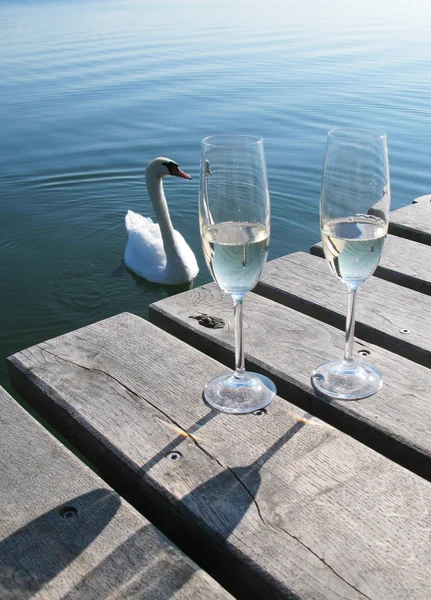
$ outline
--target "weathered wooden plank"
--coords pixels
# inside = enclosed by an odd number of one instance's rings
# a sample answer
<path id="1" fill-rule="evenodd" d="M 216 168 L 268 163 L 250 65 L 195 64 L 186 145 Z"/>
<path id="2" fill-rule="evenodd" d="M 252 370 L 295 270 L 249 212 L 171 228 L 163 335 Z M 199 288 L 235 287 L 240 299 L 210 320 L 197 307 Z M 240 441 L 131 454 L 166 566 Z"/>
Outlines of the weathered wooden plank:
<path id="1" fill-rule="evenodd" d="M 431 203 L 421 202 L 417 202 L 397 210 L 391 212 L 390 216 L 389 233 L 395 235 L 413 240 L 424 244 L 431 245 Z"/>
<path id="2" fill-rule="evenodd" d="M 1 425 L 0 454 L 0 504 L 2 508 L 0 523 L 0 597 L 4 600 L 24 600 L 32 598 L 62 599 L 130 598 L 155 599 L 181 598 L 194 600 L 198 598 L 226 599 L 232 597 L 170 542 L 152 525 L 65 448 L 0 388 L 0 421 Z"/>
<path id="3" fill-rule="evenodd" d="M 370 599 L 426 599 L 429 595 L 431 576 L 429 567 L 431 514 L 428 509 L 431 499 L 431 484 L 278 397 L 262 415 L 231 416 L 208 409 L 200 395 L 205 382 L 223 369 L 219 363 L 141 319 L 126 313 L 16 354 L 9 361 L 12 384 L 62 431 L 137 504 L 146 498 L 155 513 L 161 508 L 165 522 L 173 515 L 177 528 L 182 519 L 182 534 L 200 541 L 202 557 L 209 545 L 212 549 L 211 562 L 238 582 L 238 598 Z M 270 301 L 257 297 L 264 309 Z M 174 450 L 179 460 L 167 459 Z"/>
<path id="4" fill-rule="evenodd" d="M 342 357 L 344 349 L 344 334 L 334 328 L 279 304 L 250 293 L 246 298 L 244 330 L 246 356 L 249 366 L 271 377 L 275 382 L 280 395 L 320 417 L 424 477 L 431 479 L 431 442 L 429 436 L 431 425 L 431 407 L 429 401 L 431 373 L 428 369 L 381 348 L 357 340 L 354 347 L 356 355 L 366 354 L 365 359 L 381 370 L 384 378 L 383 388 L 376 395 L 358 402 L 327 401 L 314 395 L 310 379 L 312 371 L 322 362 Z M 150 319 L 159 326 L 232 368 L 234 347 L 234 323 L 230 298 L 222 294 L 215 285 L 211 284 L 157 302 L 150 307 Z M 225 319 L 224 329 L 207 329 L 188 316 L 206 313 Z"/>
<path id="5" fill-rule="evenodd" d="M 431 296 L 431 247 L 398 236 L 388 235 L 385 244 L 383 255 L 379 265 L 375 271 L 374 276 L 384 279 Z M 324 256 L 322 242 L 311 246 L 310 253 L 323 259 Z"/>
<path id="6" fill-rule="evenodd" d="M 356 316 L 356 333 L 361 339 L 381 346 L 426 366 L 431 367 L 431 321 L 429 317 L 431 310 L 431 298 L 416 291 L 402 287 L 381 279 L 372 277 L 359 288 L 358 293 Z M 324 260 L 305 253 L 299 252 L 268 262 L 260 280 L 254 291 L 258 293 L 344 330 L 347 301 L 347 288 L 333 276 Z"/>

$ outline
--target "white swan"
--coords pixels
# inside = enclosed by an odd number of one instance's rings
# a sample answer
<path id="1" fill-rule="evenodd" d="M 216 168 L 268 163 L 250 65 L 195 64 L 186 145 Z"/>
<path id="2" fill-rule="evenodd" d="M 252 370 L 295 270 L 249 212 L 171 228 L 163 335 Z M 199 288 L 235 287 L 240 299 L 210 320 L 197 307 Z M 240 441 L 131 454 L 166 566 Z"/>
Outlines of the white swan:
<path id="1" fill-rule="evenodd" d="M 199 269 L 193 252 L 180 233 L 173 228 L 163 188 L 162 178 L 169 175 L 190 179 L 192 178 L 180 169 L 177 163 L 165 157 L 158 157 L 149 164 L 146 170 L 146 186 L 158 223 L 129 210 L 125 218 L 125 223 L 128 234 L 128 241 L 125 249 L 124 260 L 127 267 L 138 275 L 152 282 L 166 284 L 179 284 L 189 282 L 197 276 Z"/>

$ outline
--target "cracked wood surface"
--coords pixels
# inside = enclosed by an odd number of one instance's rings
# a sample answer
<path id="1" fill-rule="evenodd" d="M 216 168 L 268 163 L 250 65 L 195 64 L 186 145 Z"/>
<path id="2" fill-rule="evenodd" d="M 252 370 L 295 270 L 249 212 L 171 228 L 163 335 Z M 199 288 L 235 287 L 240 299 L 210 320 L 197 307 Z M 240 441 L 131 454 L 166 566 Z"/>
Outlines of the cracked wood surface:
<path id="1" fill-rule="evenodd" d="M 428 598 L 431 580 L 429 558 L 431 551 L 431 484 L 286 401 L 277 397 L 264 414 L 236 416 L 219 413 L 208 408 L 201 399 L 204 383 L 224 369 L 221 364 L 142 319 L 126 313 L 22 351 L 8 360 L 13 387 L 78 447 L 122 493 L 166 524 L 170 534 L 179 531 L 184 540 L 193 539 L 202 560 L 209 555 L 214 568 L 234 586 L 237 598 L 266 598 L 409 600 Z M 270 301 L 257 297 L 265 314 Z M 226 335 L 225 330 L 205 330 L 210 335 Z M 301 332 L 296 323 L 290 332 L 297 337 Z M 191 327 L 200 327 L 196 320 L 190 319 Z M 255 313 L 250 322 L 255 327 Z"/>
<path id="2" fill-rule="evenodd" d="M 383 373 L 384 385 L 378 394 L 354 403 L 340 400 L 327 401 L 314 395 L 310 379 L 312 371 L 324 361 L 342 357 L 344 349 L 344 333 L 333 327 L 259 295 L 249 293 L 244 301 L 244 348 L 249 367 L 259 370 L 273 379 L 281 396 L 308 410 L 414 471 L 427 478 L 431 478 L 431 408 L 429 397 L 431 382 L 431 370 L 374 345 L 355 340 L 354 351 L 359 359 L 359 352 L 366 352 L 365 360 L 375 365 Z M 150 320 L 161 327 L 232 368 L 234 363 L 234 321 L 231 298 L 222 293 L 214 283 L 161 300 L 150 307 Z M 189 318 L 191 305 L 195 311 L 207 312 L 224 319 L 227 325 L 222 329 L 212 330 L 202 327 L 193 319 Z"/>
<path id="3" fill-rule="evenodd" d="M 431 296 L 431 247 L 411 240 L 392 235 L 388 235 L 385 242 L 383 253 L 380 263 L 373 275 Z M 319 243 L 312 246 L 310 250 L 311 254 L 324 258 L 322 244 Z"/>
<path id="4" fill-rule="evenodd" d="M 389 233 L 416 241 L 424 244 L 431 245 L 431 202 L 418 202 L 391 212 L 390 214 Z"/>
<path id="5" fill-rule="evenodd" d="M 1 430 L 0 453 L 0 504 L 2 508 L 0 523 L 0 597 L 4 600 L 26 600 L 33 598 L 76 600 L 100 599 L 108 597 L 165 600 L 173 598 L 193 600 L 197 598 L 226 599 L 233 598 L 168 540 L 152 525 L 41 426 L 0 387 L 0 416 Z"/>
<path id="6" fill-rule="evenodd" d="M 363 340 L 383 347 L 431 368 L 431 297 L 373 276 L 359 287 L 356 308 L 356 322 L 355 333 Z M 344 331 L 347 302 L 347 287 L 331 273 L 325 260 L 302 252 L 298 252 L 268 262 L 254 291 L 257 293 L 335 326 Z M 401 333 L 407 329 L 410 333 Z"/>

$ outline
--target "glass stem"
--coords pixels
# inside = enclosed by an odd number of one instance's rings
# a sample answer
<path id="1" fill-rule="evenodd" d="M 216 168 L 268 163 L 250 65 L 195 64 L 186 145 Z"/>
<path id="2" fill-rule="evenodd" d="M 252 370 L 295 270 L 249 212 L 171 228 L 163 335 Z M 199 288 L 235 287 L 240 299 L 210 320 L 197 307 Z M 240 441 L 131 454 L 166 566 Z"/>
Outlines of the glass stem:
<path id="1" fill-rule="evenodd" d="M 356 300 L 357 286 L 348 286 L 348 298 L 346 322 L 345 344 L 344 363 L 351 367 L 355 362 L 353 355 L 353 347 L 355 323 L 355 308 Z"/>
<path id="2" fill-rule="evenodd" d="M 234 310 L 235 334 L 235 369 L 234 376 L 235 378 L 244 380 L 248 377 L 245 370 L 245 364 L 243 342 L 243 296 L 233 296 Z"/>

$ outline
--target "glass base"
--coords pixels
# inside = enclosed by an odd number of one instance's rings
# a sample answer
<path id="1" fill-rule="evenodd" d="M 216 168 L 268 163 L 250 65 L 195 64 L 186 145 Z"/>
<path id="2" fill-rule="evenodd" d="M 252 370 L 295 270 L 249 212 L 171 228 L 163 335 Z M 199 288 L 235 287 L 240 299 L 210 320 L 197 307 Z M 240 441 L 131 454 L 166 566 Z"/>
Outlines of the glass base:
<path id="1" fill-rule="evenodd" d="M 257 373 L 250 372 L 246 372 L 244 378 L 236 378 L 232 372 L 218 376 L 210 381 L 204 389 L 204 397 L 207 403 L 214 408 L 222 412 L 238 414 L 249 413 L 263 408 L 270 404 L 276 394 L 276 388 L 273 382 L 268 378 Z"/>
<path id="2" fill-rule="evenodd" d="M 313 372 L 311 379 L 314 388 L 323 395 L 339 399 L 354 400 L 364 398 L 370 396 L 378 391 L 382 386 L 382 375 L 375 367 L 363 362 L 354 362 L 350 365 L 341 360 L 327 362 L 321 365 Z"/>

